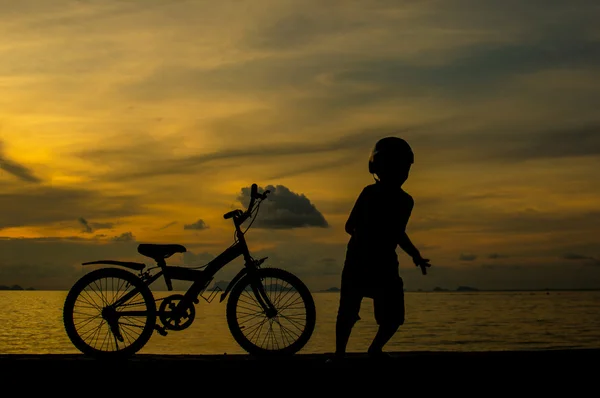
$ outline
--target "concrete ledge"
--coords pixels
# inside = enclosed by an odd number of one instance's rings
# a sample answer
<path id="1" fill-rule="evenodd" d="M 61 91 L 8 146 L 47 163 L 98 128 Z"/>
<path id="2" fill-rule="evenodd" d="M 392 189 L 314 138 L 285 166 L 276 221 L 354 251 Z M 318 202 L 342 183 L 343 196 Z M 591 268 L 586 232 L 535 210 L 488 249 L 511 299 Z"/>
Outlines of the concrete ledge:
<path id="1" fill-rule="evenodd" d="M 231 369 L 244 369 L 249 371 L 256 369 L 276 371 L 280 370 L 301 369 L 305 371 L 344 368 L 365 369 L 380 368 L 409 370 L 413 368 L 426 367 L 431 370 L 438 369 L 449 371 L 458 366 L 464 371 L 476 371 L 485 368 L 550 370 L 562 371 L 585 370 L 591 366 L 595 368 L 600 361 L 600 349 L 558 349 L 554 350 L 460 352 L 451 351 L 433 352 L 393 352 L 391 360 L 373 360 L 363 353 L 349 353 L 346 359 L 331 363 L 327 361 L 331 354 L 297 354 L 291 357 L 273 358 L 254 357 L 249 355 L 172 355 L 138 354 L 129 359 L 117 361 L 108 361 L 98 360 L 78 354 L 0 354 L 0 365 L 3 369 L 37 371 L 56 369 L 77 373 L 104 369 L 108 366 L 116 368 L 126 367 L 130 372 L 136 371 L 157 370 L 164 372 L 176 372 L 191 368 L 204 371 Z"/>
<path id="2" fill-rule="evenodd" d="M 352 353 L 343 361 L 328 363 L 329 354 L 299 354 L 286 358 L 258 358 L 247 355 L 165 355 L 139 354 L 129 359 L 120 361 L 100 361 L 83 356 L 58 354 L 36 355 L 0 354 L 1 383 L 5 390 L 66 396 L 111 394 L 155 396 L 181 394 L 247 395 L 251 397 L 268 394 L 319 397 L 325 395 L 343 396 L 393 394 L 403 395 L 415 393 L 426 397 L 443 394 L 481 397 L 503 395 L 518 396 L 565 395 L 585 394 L 598 387 L 597 369 L 600 358 L 600 349 L 573 349 L 569 350 L 463 352 L 394 352 L 390 361 L 376 361 L 361 353 Z"/>

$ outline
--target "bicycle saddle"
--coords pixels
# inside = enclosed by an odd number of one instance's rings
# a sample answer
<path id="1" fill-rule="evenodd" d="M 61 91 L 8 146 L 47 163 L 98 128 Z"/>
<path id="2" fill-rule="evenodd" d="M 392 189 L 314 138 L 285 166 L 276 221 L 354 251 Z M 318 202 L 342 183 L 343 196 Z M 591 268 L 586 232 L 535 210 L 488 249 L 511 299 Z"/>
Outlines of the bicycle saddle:
<path id="1" fill-rule="evenodd" d="M 138 248 L 138 252 L 143 255 L 154 259 L 161 258 L 165 258 L 169 257 L 175 253 L 181 253 L 186 252 L 186 248 L 184 246 L 176 244 L 139 244 Z"/>

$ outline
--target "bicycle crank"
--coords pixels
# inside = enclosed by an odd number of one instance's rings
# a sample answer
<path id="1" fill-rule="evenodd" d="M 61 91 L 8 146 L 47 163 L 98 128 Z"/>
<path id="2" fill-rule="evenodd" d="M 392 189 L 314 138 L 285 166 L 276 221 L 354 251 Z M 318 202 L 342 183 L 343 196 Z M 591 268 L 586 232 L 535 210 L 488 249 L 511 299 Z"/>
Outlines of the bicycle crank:
<path id="1" fill-rule="evenodd" d="M 195 308 L 193 303 L 186 299 L 184 295 L 176 294 L 168 297 L 163 300 L 159 308 L 159 318 L 166 329 L 178 331 L 183 330 L 190 326 L 195 318 Z"/>

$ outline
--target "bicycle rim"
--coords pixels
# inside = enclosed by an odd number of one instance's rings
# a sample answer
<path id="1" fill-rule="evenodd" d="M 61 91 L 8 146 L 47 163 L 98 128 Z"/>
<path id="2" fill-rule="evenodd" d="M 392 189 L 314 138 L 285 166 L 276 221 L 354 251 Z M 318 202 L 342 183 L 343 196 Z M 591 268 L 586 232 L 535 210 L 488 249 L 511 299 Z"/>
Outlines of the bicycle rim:
<path id="1" fill-rule="evenodd" d="M 156 307 L 152 294 L 146 285 L 136 276 L 130 272 L 119 269 L 107 268 L 94 271 L 81 278 L 71 289 L 65 301 L 63 312 L 64 326 L 69 337 L 75 347 L 85 354 L 97 357 L 119 357 L 132 355 L 143 347 L 151 336 L 156 320 Z M 116 308 L 107 310 L 121 298 L 130 292 L 134 292 L 132 297 Z M 123 310 L 131 314 L 111 318 L 110 311 L 123 314 Z M 138 313 L 133 315 L 132 310 Z"/>
<path id="2" fill-rule="evenodd" d="M 263 286 L 267 297 L 273 304 L 277 311 L 277 315 L 269 318 L 251 288 L 252 279 L 249 275 L 243 278 L 232 290 L 227 309 L 227 318 L 230 330 L 234 338 L 242 348 L 254 355 L 285 355 L 294 354 L 305 346 L 314 331 L 316 315 L 315 306 L 311 293 L 302 281 L 294 275 L 284 270 L 273 268 L 264 268 L 258 271 L 258 276 Z"/>

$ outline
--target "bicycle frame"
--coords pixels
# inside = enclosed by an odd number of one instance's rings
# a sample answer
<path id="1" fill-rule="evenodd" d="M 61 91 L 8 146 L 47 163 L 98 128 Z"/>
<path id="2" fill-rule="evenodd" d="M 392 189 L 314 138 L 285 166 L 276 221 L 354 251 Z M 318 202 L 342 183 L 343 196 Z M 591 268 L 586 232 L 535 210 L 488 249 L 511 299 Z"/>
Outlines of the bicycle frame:
<path id="1" fill-rule="evenodd" d="M 218 271 L 238 257 L 243 256 L 245 261 L 244 266 L 230 282 L 220 298 L 221 303 L 233 287 L 238 282 L 246 275 L 259 267 L 266 258 L 256 260 L 251 257 L 241 226 L 253 211 L 254 201 L 257 186 L 253 185 L 251 202 L 246 212 L 238 210 L 225 214 L 225 218 L 233 218 L 237 241 L 204 266 L 201 270 L 178 266 L 167 265 L 165 259 L 168 257 L 155 259 L 160 271 L 151 276 L 148 271 L 141 273 L 146 264 L 115 261 L 99 261 L 89 262 L 83 264 L 110 264 L 122 266 L 140 271 L 142 279 L 148 287 L 161 277 L 164 277 L 168 290 L 172 291 L 172 280 L 189 281 L 193 282 L 184 295 L 186 301 L 195 303 L 199 302 L 198 298 L 208 285 Z M 268 314 L 272 314 L 276 311 L 266 294 L 261 283 L 252 283 L 252 289 L 259 303 Z M 112 307 L 117 307 L 138 294 L 137 290 L 133 290 L 122 297 L 114 303 Z M 145 315 L 134 310 L 121 313 L 130 316 Z M 268 191 L 261 196 L 264 199 Z"/>

